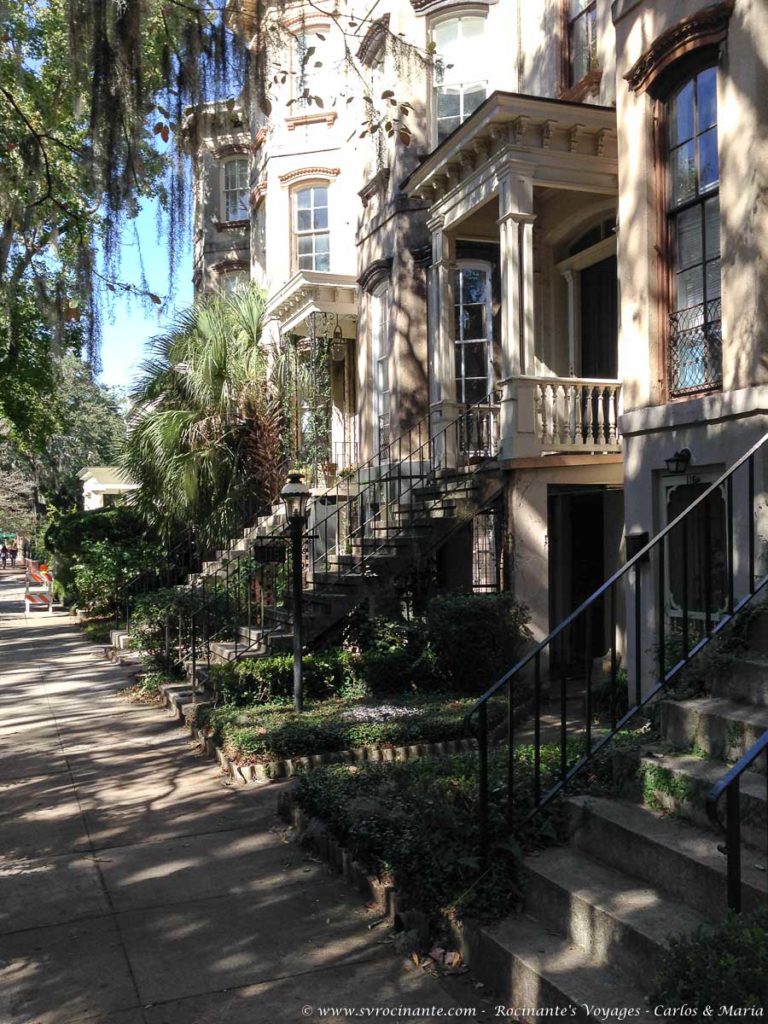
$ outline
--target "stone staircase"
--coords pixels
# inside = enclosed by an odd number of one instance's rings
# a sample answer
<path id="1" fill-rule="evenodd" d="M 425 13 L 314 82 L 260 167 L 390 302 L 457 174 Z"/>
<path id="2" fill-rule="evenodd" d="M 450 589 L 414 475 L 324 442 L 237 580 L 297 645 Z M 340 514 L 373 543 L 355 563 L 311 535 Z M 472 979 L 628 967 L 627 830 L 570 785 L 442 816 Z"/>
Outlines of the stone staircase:
<path id="1" fill-rule="evenodd" d="M 352 536 L 341 551 L 334 552 L 314 565 L 308 575 L 302 610 L 305 644 L 317 643 L 363 601 L 385 596 L 393 581 L 435 553 L 453 534 L 498 497 L 502 488 L 502 478 L 495 460 L 489 459 L 477 465 L 432 477 L 424 485 L 410 488 L 405 502 L 386 505 L 386 514 L 370 522 L 363 536 Z M 241 624 L 237 641 L 211 641 L 210 648 L 212 664 L 290 651 L 292 647 L 291 614 L 288 608 L 269 608 L 264 609 L 264 621 L 260 629 Z M 285 526 L 284 512 L 277 510 L 260 519 L 211 561 L 204 563 L 201 574 L 210 577 L 223 572 L 227 562 L 248 556 L 255 541 L 282 537 Z"/>
<path id="2" fill-rule="evenodd" d="M 473 958 L 473 967 L 510 1006 L 536 1008 L 572 1007 L 576 1020 L 595 1019 L 585 1006 L 643 1009 L 640 1019 L 660 1019 L 646 1008 L 665 939 L 723 919 L 727 913 L 726 868 L 722 835 L 714 831 L 705 811 L 706 796 L 728 769 L 768 727 L 768 658 L 763 652 L 768 631 L 768 610 L 760 610 L 750 626 L 750 651 L 717 677 L 710 696 L 697 699 L 659 701 L 661 740 L 634 754 L 618 752 L 613 756 L 619 777 L 626 779 L 617 798 L 582 795 L 566 797 L 564 803 L 571 839 L 567 846 L 548 849 L 525 859 L 527 878 L 523 912 L 483 931 L 481 956 Z M 768 899 L 768 784 L 764 757 L 760 758 L 741 783 L 742 857 L 742 898 L 745 911 Z"/>

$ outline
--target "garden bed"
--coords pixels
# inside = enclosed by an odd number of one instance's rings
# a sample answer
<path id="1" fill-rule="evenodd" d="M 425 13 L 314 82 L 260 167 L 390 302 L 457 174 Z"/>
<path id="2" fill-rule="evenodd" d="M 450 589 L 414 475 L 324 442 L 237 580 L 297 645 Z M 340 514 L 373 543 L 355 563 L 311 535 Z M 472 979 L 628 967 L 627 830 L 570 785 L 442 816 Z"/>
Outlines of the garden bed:
<path id="1" fill-rule="evenodd" d="M 301 769 L 339 762 L 401 761 L 429 755 L 454 753 L 473 749 L 476 741 L 466 733 L 465 716 L 473 704 L 473 700 L 434 696 L 429 699 L 379 702 L 363 699 L 332 699 L 311 705 L 299 714 L 283 703 L 256 705 L 246 708 L 229 705 L 201 709 L 195 723 L 201 735 L 214 750 L 223 768 L 240 781 L 268 781 L 293 775 Z M 504 706 L 500 703 L 491 705 L 490 720 L 494 726 L 504 719 Z"/>

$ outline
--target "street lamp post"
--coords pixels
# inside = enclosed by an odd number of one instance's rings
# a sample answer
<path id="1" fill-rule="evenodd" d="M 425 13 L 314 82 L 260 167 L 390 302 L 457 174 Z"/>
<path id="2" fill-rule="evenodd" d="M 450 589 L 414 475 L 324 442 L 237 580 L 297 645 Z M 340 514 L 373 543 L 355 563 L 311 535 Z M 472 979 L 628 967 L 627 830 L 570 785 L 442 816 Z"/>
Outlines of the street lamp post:
<path id="1" fill-rule="evenodd" d="M 296 711 L 303 711 L 302 619 L 302 589 L 303 585 L 302 562 L 302 545 L 303 533 L 307 515 L 307 507 L 310 494 L 309 488 L 304 484 L 300 472 L 291 472 L 281 492 L 292 542 L 293 660 L 294 695 L 294 707 Z"/>

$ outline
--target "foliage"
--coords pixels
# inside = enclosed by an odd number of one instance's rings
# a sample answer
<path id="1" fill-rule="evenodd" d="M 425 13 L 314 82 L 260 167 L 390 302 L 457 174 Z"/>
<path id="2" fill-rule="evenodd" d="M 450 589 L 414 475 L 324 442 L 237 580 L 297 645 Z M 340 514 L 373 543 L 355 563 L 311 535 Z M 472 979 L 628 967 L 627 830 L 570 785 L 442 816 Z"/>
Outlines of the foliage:
<path id="1" fill-rule="evenodd" d="M 266 658 L 241 660 L 236 666 L 221 666 L 212 671 L 211 681 L 218 701 L 244 708 L 249 705 L 291 700 L 293 692 L 293 658 L 289 655 L 277 655 Z M 359 659 L 351 653 L 337 648 L 305 656 L 303 660 L 304 693 L 308 700 L 321 700 L 334 696 L 343 696 L 359 692 Z"/>
<path id="2" fill-rule="evenodd" d="M 701 927 L 691 935 L 671 938 L 662 957 L 652 1002 L 669 1006 L 691 1005 L 700 1007 L 708 1005 L 714 1008 L 714 1020 L 732 1019 L 727 1007 L 762 1008 L 768 1004 L 768 906 L 764 905 L 751 913 L 730 916 L 721 924 Z"/>
<path id="3" fill-rule="evenodd" d="M 505 915 L 520 899 L 522 880 L 519 859 L 522 851 L 558 839 L 558 820 L 543 815 L 527 825 L 520 824 L 532 802 L 533 756 L 529 748 L 521 748 L 515 753 L 516 807 L 520 818 L 510 838 L 505 813 L 507 774 L 507 756 L 494 754 L 490 757 L 490 839 L 494 848 L 488 870 L 481 873 L 479 846 L 477 758 L 469 753 L 438 758 L 422 758 L 394 764 L 369 763 L 353 767 L 331 765 L 302 773 L 296 799 L 306 813 L 319 819 L 369 870 L 392 878 L 406 905 L 425 911 L 433 917 L 457 915 L 490 918 Z M 545 784 L 559 768 L 559 747 L 545 747 L 541 753 Z"/>
<path id="4" fill-rule="evenodd" d="M 271 373 L 262 341 L 265 301 L 263 292 L 251 287 L 232 296 L 207 297 L 179 315 L 170 330 L 152 341 L 152 357 L 144 364 L 142 376 L 133 389 L 134 417 L 121 465 L 140 486 L 135 499 L 144 517 L 167 538 L 191 522 L 195 523 L 203 546 L 214 546 L 240 522 L 244 510 L 252 516 L 275 500 L 285 474 L 278 383 Z"/>
<path id="5" fill-rule="evenodd" d="M 243 709 L 234 705 L 225 705 L 209 711 L 208 722 L 214 735 L 230 756 L 239 761 L 268 760 L 351 749 L 362 746 L 400 746 L 415 743 L 427 743 L 464 738 L 466 734 L 465 716 L 473 704 L 470 700 L 434 697 L 428 700 L 403 702 L 402 698 L 378 705 L 366 700 L 327 699 L 322 702 L 315 702 L 299 713 L 283 704 L 269 703 Z M 504 709 L 499 703 L 490 707 L 490 719 L 495 726 L 503 720 Z"/>
<path id="6" fill-rule="evenodd" d="M 117 607 L 127 586 L 159 557 L 158 547 L 146 541 L 140 541 L 131 547 L 107 540 L 85 541 L 72 561 L 71 570 L 72 587 L 69 596 L 79 607 L 93 614 L 104 614 Z"/>
<path id="7" fill-rule="evenodd" d="M 426 634 L 431 653 L 433 671 L 448 689 L 464 693 L 481 693 L 516 662 L 522 653 L 525 642 L 530 638 L 528 609 L 508 593 L 487 595 L 467 595 L 449 594 L 436 596 L 428 605 L 426 617 Z"/>
<path id="8" fill-rule="evenodd" d="M 127 552 L 143 548 L 154 539 L 147 532 L 145 525 L 133 509 L 122 505 L 83 512 L 70 512 L 57 517 L 49 524 L 44 536 L 45 547 L 53 556 L 53 565 L 56 577 L 66 592 L 72 592 L 75 585 L 74 570 L 75 562 L 87 550 L 92 551 L 92 545 L 105 542 L 109 548 L 124 548 Z M 89 562 L 86 556 L 84 563 Z"/>

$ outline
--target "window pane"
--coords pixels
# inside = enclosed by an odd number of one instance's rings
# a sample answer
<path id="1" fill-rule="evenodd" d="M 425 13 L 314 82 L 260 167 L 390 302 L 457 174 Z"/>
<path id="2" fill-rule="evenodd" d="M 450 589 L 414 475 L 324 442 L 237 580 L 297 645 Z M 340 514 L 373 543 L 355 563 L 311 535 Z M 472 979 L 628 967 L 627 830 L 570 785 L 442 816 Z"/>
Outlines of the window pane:
<path id="1" fill-rule="evenodd" d="M 313 253 L 313 239 L 311 235 L 306 236 L 300 236 L 298 239 L 298 251 L 300 255 L 309 254 Z"/>
<path id="2" fill-rule="evenodd" d="M 706 296 L 708 301 L 719 297 L 721 293 L 721 275 L 720 260 L 716 259 L 707 263 L 705 272 L 706 280 Z"/>
<path id="3" fill-rule="evenodd" d="M 717 124 L 716 68 L 709 68 L 699 74 L 697 79 L 698 99 L 698 131 L 700 132 Z"/>
<path id="4" fill-rule="evenodd" d="M 460 278 L 461 296 L 464 303 L 478 303 L 486 301 L 487 276 L 486 272 L 480 269 L 466 269 L 458 272 Z"/>
<path id="5" fill-rule="evenodd" d="M 442 56 L 449 52 L 455 52 L 457 42 L 459 33 L 459 19 L 451 19 L 438 23 L 433 30 L 433 39 L 436 45 L 437 53 Z"/>
<path id="6" fill-rule="evenodd" d="M 306 231 L 311 229 L 311 211 L 308 209 L 297 209 L 297 229 L 300 231 Z"/>
<path id="7" fill-rule="evenodd" d="M 487 306 L 483 305 L 476 305 L 464 306 L 462 312 L 462 338 L 465 340 L 486 338 L 485 323 L 485 315 Z"/>
<path id="8" fill-rule="evenodd" d="M 574 18 L 582 11 L 589 7 L 593 0 L 569 0 L 569 14 L 570 18 Z"/>
<path id="9" fill-rule="evenodd" d="M 681 272 L 677 278 L 677 310 L 689 309 L 691 307 L 700 305 L 704 302 L 703 281 L 703 267 L 697 267 Z"/>
<path id="10" fill-rule="evenodd" d="M 694 93 L 693 82 L 688 82 L 673 99 L 670 105 L 670 144 L 674 145 L 692 138 L 694 134 Z"/>
<path id="11" fill-rule="evenodd" d="M 315 258 L 314 269 L 318 271 L 329 271 L 330 267 L 329 260 L 329 255 L 327 251 L 326 252 L 317 254 Z"/>
<path id="12" fill-rule="evenodd" d="M 467 377 L 474 377 L 486 379 L 488 371 L 487 360 L 487 346 L 485 342 L 469 344 L 463 345 L 464 351 L 464 372 Z"/>
<path id="13" fill-rule="evenodd" d="M 443 118 L 438 120 L 438 143 L 441 142 L 451 134 L 462 123 L 459 116 Z"/>
<path id="14" fill-rule="evenodd" d="M 706 201 L 704 205 L 705 233 L 705 258 L 710 259 L 720 254 L 720 222 L 719 197 L 716 196 Z"/>
<path id="15" fill-rule="evenodd" d="M 314 256 L 310 253 L 308 254 L 299 255 L 298 263 L 299 269 L 310 269 L 310 270 L 314 268 Z"/>
<path id="16" fill-rule="evenodd" d="M 677 241 L 677 269 L 681 270 L 702 262 L 703 258 L 702 247 L 702 227 L 701 220 L 702 214 L 701 207 L 697 206 L 678 215 L 676 219 Z"/>
<path id="17" fill-rule="evenodd" d="M 488 383 L 486 377 L 478 379 L 467 379 L 464 383 L 464 394 L 463 399 L 466 404 L 473 404 L 479 402 L 485 397 L 488 391 Z"/>
<path id="18" fill-rule="evenodd" d="M 574 82 L 578 81 L 590 72 L 592 66 L 589 35 L 588 16 L 584 16 L 571 25 L 571 71 Z"/>
<path id="19" fill-rule="evenodd" d="M 329 249 L 329 234 L 320 234 L 315 236 L 315 251 L 318 253 L 328 253 Z"/>
<path id="20" fill-rule="evenodd" d="M 712 128 L 700 136 L 698 141 L 699 147 L 699 189 L 703 192 L 717 185 L 719 178 L 719 171 L 717 145 L 717 128 Z"/>
<path id="21" fill-rule="evenodd" d="M 458 86 L 445 86 L 438 89 L 437 114 L 439 119 L 458 117 L 460 113 L 460 95 L 461 91 Z"/>
<path id="22" fill-rule="evenodd" d="M 672 197 L 672 204 L 677 205 L 694 197 L 696 193 L 696 179 L 694 157 L 694 141 L 689 141 L 673 151 L 671 155 Z"/>
<path id="23" fill-rule="evenodd" d="M 465 119 L 478 108 L 486 98 L 486 88 L 484 83 L 473 85 L 465 87 L 463 102 L 463 115 Z"/>
<path id="24" fill-rule="evenodd" d="M 313 225 L 314 229 L 326 229 L 328 226 L 328 211 L 327 207 L 321 207 L 316 209 L 315 209 L 313 217 Z"/>
<path id="25" fill-rule="evenodd" d="M 311 199 L 312 189 L 305 189 L 300 191 L 296 195 L 297 207 L 300 209 L 308 209 L 311 204 Z"/>
<path id="26" fill-rule="evenodd" d="M 328 191 L 326 186 L 319 186 L 312 189 L 313 203 L 314 207 L 328 206 Z"/>

